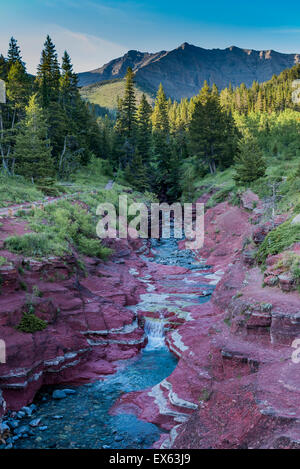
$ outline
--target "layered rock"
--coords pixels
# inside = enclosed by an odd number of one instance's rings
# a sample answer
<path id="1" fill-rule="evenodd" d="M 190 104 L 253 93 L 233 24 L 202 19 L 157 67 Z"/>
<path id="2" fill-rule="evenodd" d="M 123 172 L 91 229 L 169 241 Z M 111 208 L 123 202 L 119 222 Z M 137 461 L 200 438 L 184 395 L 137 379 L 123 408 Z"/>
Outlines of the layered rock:
<path id="1" fill-rule="evenodd" d="M 0 300 L 0 338 L 5 341 L 6 351 L 6 363 L 0 365 L 0 387 L 2 391 L 0 405 L 0 410 L 9 409 L 17 410 L 32 401 L 35 394 L 42 385 L 65 383 L 78 384 L 100 378 L 115 371 L 118 360 L 130 358 L 139 351 L 145 342 L 144 332 L 135 321 L 135 314 L 126 306 L 135 304 L 146 287 L 131 272 L 135 269 L 141 269 L 144 264 L 127 241 L 115 242 L 115 256 L 111 261 L 104 263 L 96 259 L 84 258 L 85 271 L 74 256 L 69 256 L 63 259 L 50 258 L 39 261 L 24 259 L 14 255 L 10 255 L 10 264 L 2 267 L 0 272 L 2 281 Z M 48 322 L 46 329 L 35 333 L 20 332 L 17 328 L 24 312 L 34 309 L 34 315 Z"/>

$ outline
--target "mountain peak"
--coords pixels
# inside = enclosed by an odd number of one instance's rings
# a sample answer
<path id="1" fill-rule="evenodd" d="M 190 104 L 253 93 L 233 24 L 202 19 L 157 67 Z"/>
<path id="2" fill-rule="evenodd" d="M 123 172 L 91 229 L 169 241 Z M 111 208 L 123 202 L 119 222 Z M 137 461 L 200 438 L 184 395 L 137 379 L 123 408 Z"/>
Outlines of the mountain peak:
<path id="1" fill-rule="evenodd" d="M 183 50 L 187 48 L 187 47 L 191 47 L 191 44 L 187 43 L 189 42 L 185 42 L 181 44 L 178 49 L 183 49 Z"/>

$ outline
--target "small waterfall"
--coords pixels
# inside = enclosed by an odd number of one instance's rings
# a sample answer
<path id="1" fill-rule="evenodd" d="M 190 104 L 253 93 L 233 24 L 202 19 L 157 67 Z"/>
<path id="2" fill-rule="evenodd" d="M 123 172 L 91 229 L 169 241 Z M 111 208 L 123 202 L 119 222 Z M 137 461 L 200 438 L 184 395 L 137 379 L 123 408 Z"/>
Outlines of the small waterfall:
<path id="1" fill-rule="evenodd" d="M 150 318 L 145 318 L 145 324 L 144 329 L 146 334 L 148 338 L 148 343 L 146 347 L 149 350 L 165 347 L 165 340 L 164 321 L 161 319 L 157 320 Z"/>

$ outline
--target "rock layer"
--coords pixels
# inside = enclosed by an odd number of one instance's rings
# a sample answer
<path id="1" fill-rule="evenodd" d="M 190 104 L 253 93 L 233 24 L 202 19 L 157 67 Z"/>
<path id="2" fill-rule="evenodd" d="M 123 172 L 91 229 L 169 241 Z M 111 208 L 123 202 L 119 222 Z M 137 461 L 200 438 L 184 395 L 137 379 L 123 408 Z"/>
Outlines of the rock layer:
<path id="1" fill-rule="evenodd" d="M 2 290 L 0 297 L 0 338 L 5 341 L 6 351 L 6 363 L 0 365 L 1 408 L 17 410 L 32 401 L 35 394 L 42 385 L 65 383 L 78 384 L 100 378 L 115 371 L 118 360 L 128 358 L 136 354 L 145 342 L 144 331 L 136 323 L 134 313 L 125 306 L 135 304 L 146 287 L 129 271 L 143 266 L 143 261 L 136 255 L 132 246 L 127 241 L 115 242 L 115 255 L 111 262 L 104 263 L 95 259 L 85 258 L 85 271 L 81 270 L 76 258 L 72 256 L 61 259 L 51 258 L 38 261 L 11 256 L 9 265 L 1 267 Z M 33 307 L 36 315 L 48 323 L 47 329 L 33 334 L 21 332 L 17 329 L 23 313 Z"/>

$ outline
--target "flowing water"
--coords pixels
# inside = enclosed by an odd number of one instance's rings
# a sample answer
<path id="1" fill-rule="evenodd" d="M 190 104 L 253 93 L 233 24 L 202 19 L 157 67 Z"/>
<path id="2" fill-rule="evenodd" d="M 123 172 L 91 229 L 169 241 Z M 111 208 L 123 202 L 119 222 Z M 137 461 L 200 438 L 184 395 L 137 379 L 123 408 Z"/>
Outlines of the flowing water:
<path id="1" fill-rule="evenodd" d="M 172 373 L 177 363 L 176 357 L 168 351 L 164 341 L 164 311 L 176 309 L 177 313 L 191 305 L 202 303 L 207 300 L 212 289 L 201 283 L 201 276 L 205 275 L 205 267 L 196 262 L 194 255 L 191 251 L 179 251 L 176 239 L 152 240 L 153 261 L 161 264 L 176 265 L 190 269 L 190 275 L 183 277 L 179 275 L 173 275 L 162 282 L 165 292 L 176 290 L 175 293 L 156 293 L 149 286 L 148 293 L 142 296 L 141 303 L 133 308 L 137 311 L 141 308 L 145 311 L 160 311 L 159 319 L 145 318 L 145 332 L 148 337 L 148 345 L 133 359 L 121 361 L 119 371 L 104 380 L 74 388 L 75 393 L 61 400 L 53 400 L 51 396 L 54 389 L 43 389 L 36 398 L 37 410 L 29 420 L 41 418 L 40 426 L 30 430 L 34 434 L 16 441 L 15 447 L 20 448 L 119 448 L 150 448 L 163 431 L 151 423 L 144 422 L 129 414 L 110 415 L 109 410 L 116 400 L 125 392 L 142 390 L 155 385 Z M 189 320 L 189 313 L 182 311 L 182 316 Z M 202 296 L 204 286 L 208 290 L 206 296 Z"/>

